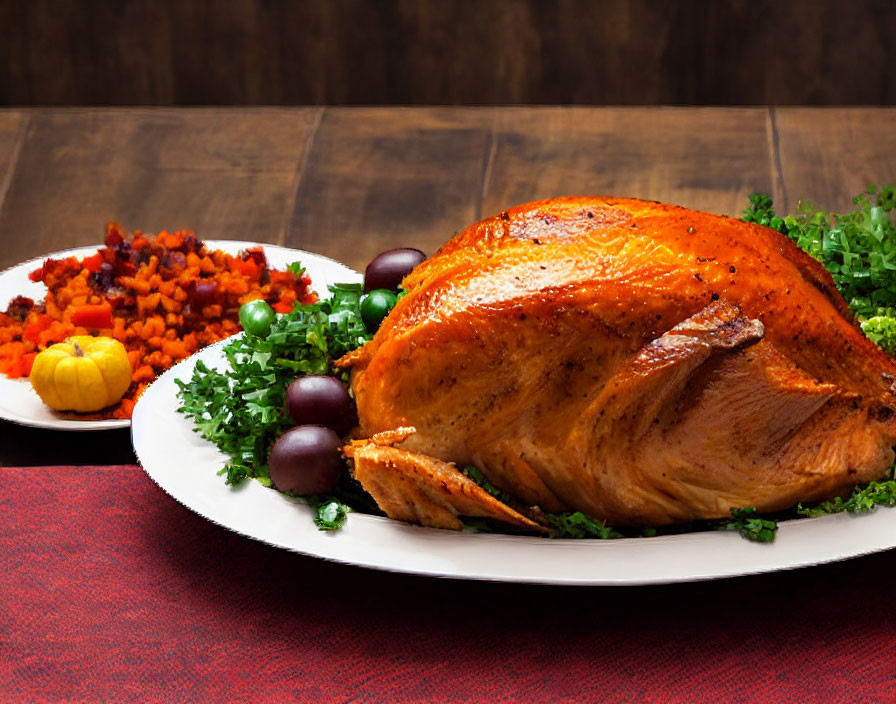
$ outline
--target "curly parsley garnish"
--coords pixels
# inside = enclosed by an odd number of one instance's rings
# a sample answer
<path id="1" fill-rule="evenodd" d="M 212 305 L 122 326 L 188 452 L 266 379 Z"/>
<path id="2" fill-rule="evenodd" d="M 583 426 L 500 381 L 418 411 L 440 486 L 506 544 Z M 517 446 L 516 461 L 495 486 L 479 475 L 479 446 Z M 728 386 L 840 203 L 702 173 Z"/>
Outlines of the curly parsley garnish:
<path id="1" fill-rule="evenodd" d="M 550 529 L 550 538 L 589 538 L 606 539 L 621 538 L 623 535 L 600 520 L 591 518 L 580 512 L 567 512 L 557 514 L 545 513 L 544 517 Z"/>
<path id="2" fill-rule="evenodd" d="M 313 496 L 308 499 L 310 505 L 315 511 L 314 523 L 320 530 L 327 531 L 336 531 L 343 527 L 347 518 L 347 513 L 352 510 L 345 504 L 337 498 L 330 496 Z"/>
<path id="3" fill-rule="evenodd" d="M 871 483 L 863 487 L 855 487 L 852 494 L 847 498 L 838 497 L 831 501 L 826 501 L 805 508 L 801 503 L 797 508 L 797 513 L 802 516 L 813 517 L 841 512 L 858 513 L 868 513 L 878 506 L 896 506 L 896 481 L 891 470 L 889 479 Z"/>
<path id="4" fill-rule="evenodd" d="M 774 540 L 778 527 L 777 522 L 759 515 L 757 509 L 753 507 L 731 509 L 732 518 L 725 523 L 724 528 L 737 531 L 742 537 L 755 542 L 769 543 Z"/>
<path id="5" fill-rule="evenodd" d="M 360 316 L 359 305 L 362 289 L 361 284 L 339 284 L 330 287 L 331 297 L 310 305 L 299 305 L 289 314 L 278 316 L 266 337 L 243 335 L 235 337 L 224 346 L 223 352 L 228 364 L 226 371 L 217 371 L 198 361 L 190 381 L 177 380 L 181 405 L 178 410 L 193 419 L 196 431 L 229 456 L 230 460 L 221 471 L 227 484 L 235 484 L 252 477 L 266 486 L 271 485 L 267 464 L 267 456 L 274 441 L 294 424 L 283 411 L 286 386 L 297 376 L 303 374 L 336 374 L 331 362 L 364 344 L 370 337 Z M 311 497 L 310 502 L 317 512 L 316 523 L 322 530 L 334 530 L 343 524 L 348 506 L 342 503 L 344 496 Z M 298 271 L 302 265 L 292 264 L 290 270 Z"/>

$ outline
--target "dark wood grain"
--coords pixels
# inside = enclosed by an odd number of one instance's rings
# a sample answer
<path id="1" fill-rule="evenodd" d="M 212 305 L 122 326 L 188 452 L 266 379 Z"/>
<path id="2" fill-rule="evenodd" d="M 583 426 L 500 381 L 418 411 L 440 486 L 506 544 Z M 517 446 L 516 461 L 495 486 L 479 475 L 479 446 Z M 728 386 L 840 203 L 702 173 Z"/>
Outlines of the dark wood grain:
<path id="1" fill-rule="evenodd" d="M 752 191 L 775 192 L 774 159 L 769 146 L 768 112 L 764 109 L 692 109 L 664 108 L 650 109 L 521 108 L 501 110 L 489 178 L 485 191 L 483 211 L 489 214 L 526 201 L 561 195 L 618 195 L 665 201 L 715 213 L 739 215 Z"/>
<path id="2" fill-rule="evenodd" d="M 896 104 L 896 3 L 885 0 L 739 0 L 728 2 L 685 0 L 151 0 L 0 0 L 0 104 L 22 105 L 325 104 L 492 104 L 690 105 L 822 104 Z"/>
<path id="3" fill-rule="evenodd" d="M 414 246 L 431 253 L 455 232 L 478 218 L 495 114 L 493 110 L 480 108 L 360 109 L 327 109 L 315 137 L 299 188 L 294 213 L 286 239 L 286 245 L 311 250 L 338 259 L 359 270 L 379 251 L 400 246 Z"/>
<path id="4" fill-rule="evenodd" d="M 161 229 L 191 228 L 204 238 L 276 242 L 282 239 L 304 153 L 321 111 L 315 110 L 195 110 L 44 110 L 31 113 L 29 127 L 0 214 L 0 267 L 63 248 L 102 242 L 105 222 L 117 219 L 125 228 L 155 232 Z"/>
<path id="5" fill-rule="evenodd" d="M 14 173 L 24 140 L 29 118 L 24 112 L 9 111 L 0 113 L 0 208 L 1 210 Z"/>
<path id="6" fill-rule="evenodd" d="M 852 197 L 862 192 L 871 184 L 896 184 L 896 109 L 830 109 L 818 110 L 789 108 L 774 110 L 774 119 L 786 192 L 780 201 L 782 212 L 793 212 L 801 199 L 810 201 L 825 209 L 840 212 L 852 210 Z"/>
<path id="7" fill-rule="evenodd" d="M 570 194 L 621 194 L 673 202 L 710 211 L 737 215 L 744 207 L 749 193 L 759 190 L 778 194 L 768 112 L 764 109 L 664 109 L 510 108 L 493 111 L 482 108 L 428 109 L 328 109 L 316 134 L 299 192 L 287 244 L 325 254 L 360 269 L 378 252 L 396 246 L 417 246 L 431 253 L 457 231 L 481 217 L 533 199 Z"/>

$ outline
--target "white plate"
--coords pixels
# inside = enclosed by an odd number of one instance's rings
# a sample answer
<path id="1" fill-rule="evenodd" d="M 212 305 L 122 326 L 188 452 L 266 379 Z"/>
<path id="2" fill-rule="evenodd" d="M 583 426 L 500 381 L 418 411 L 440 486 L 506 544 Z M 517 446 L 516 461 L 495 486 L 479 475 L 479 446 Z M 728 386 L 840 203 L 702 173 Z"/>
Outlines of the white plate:
<path id="1" fill-rule="evenodd" d="M 751 543 L 732 532 L 709 532 L 649 538 L 606 540 L 565 540 L 486 534 L 471 534 L 413 526 L 371 515 L 350 514 L 345 528 L 333 534 L 321 532 L 313 525 L 311 508 L 250 480 L 235 488 L 229 487 L 217 473 L 227 459 L 192 430 L 192 422 L 176 412 L 178 405 L 176 378 L 188 380 L 198 359 L 210 367 L 225 369 L 221 342 L 197 353 L 159 377 L 142 396 L 133 412 L 132 439 L 137 456 L 145 471 L 161 488 L 186 507 L 216 523 L 244 535 L 292 551 L 342 563 L 404 573 L 456 578 L 567 585 L 634 585 L 694 581 L 782 570 L 830 562 L 896 547 L 896 509 L 878 509 L 867 515 L 855 516 L 844 514 L 781 522 L 774 544 Z"/>
<path id="2" fill-rule="evenodd" d="M 128 427 L 131 422 L 126 419 L 98 420 L 80 420 L 54 411 L 43 403 L 34 391 L 28 379 L 11 379 L 0 373 L 0 418 L 24 425 L 48 429 L 72 431 L 93 431 Z M 83 257 L 95 253 L 102 245 L 65 250 L 45 255 L 18 265 L 0 273 L 0 310 L 5 310 L 12 299 L 20 294 L 36 301 L 43 300 L 47 288 L 41 283 L 34 283 L 27 277 L 31 272 L 40 267 L 47 258 Z M 322 272 L 347 273 L 352 276 L 358 276 L 354 271 L 328 259 L 301 251 L 272 245 L 251 242 L 203 240 L 210 249 L 217 249 L 234 254 L 247 247 L 262 246 L 270 265 L 275 268 L 283 268 L 295 261 L 313 261 Z M 312 267 L 307 266 L 312 277 L 312 287 L 319 291 L 326 291 L 325 283 L 315 279 Z"/>

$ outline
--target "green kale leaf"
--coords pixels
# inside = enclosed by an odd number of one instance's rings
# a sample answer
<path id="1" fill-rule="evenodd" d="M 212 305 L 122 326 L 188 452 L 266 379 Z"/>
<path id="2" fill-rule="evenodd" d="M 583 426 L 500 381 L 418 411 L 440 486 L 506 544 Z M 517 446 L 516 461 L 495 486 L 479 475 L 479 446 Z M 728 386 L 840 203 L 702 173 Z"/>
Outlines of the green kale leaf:
<path id="1" fill-rule="evenodd" d="M 783 218 L 777 216 L 773 208 L 773 201 L 768 195 L 760 193 L 755 193 L 749 196 L 749 205 L 743 212 L 741 219 L 746 222 L 759 224 L 776 230 L 786 235 L 788 231 Z"/>
<path id="2" fill-rule="evenodd" d="M 731 509 L 731 518 L 723 525 L 727 529 L 737 531 L 742 537 L 755 542 L 769 543 L 774 540 L 778 527 L 775 521 L 760 516 L 756 508 L 752 507 Z"/>

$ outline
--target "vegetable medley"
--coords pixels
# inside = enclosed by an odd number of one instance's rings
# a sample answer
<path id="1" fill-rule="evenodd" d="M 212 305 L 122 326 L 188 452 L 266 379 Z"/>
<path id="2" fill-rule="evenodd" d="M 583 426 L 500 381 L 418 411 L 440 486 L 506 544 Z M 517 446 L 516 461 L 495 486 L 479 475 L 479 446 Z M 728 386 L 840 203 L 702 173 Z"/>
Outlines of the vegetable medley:
<path id="1" fill-rule="evenodd" d="M 265 300 L 280 312 L 290 311 L 296 303 L 309 304 L 317 299 L 309 289 L 310 279 L 301 269 L 282 271 L 270 269 L 261 247 L 245 249 L 236 256 L 208 248 L 190 231 L 162 232 L 155 236 L 136 232 L 128 238 L 117 223 L 107 225 L 104 248 L 85 258 L 48 259 L 30 275 L 32 281 L 45 283 L 48 292 L 40 303 L 21 296 L 13 300 L 5 312 L 0 313 L 0 371 L 12 378 L 27 377 L 39 351 L 77 335 L 97 335 L 114 338 L 124 344 L 132 370 L 131 385 L 121 402 L 97 414 L 78 417 L 129 418 L 136 398 L 159 373 L 203 347 L 241 331 L 238 315 L 241 304 L 257 299 Z"/>

